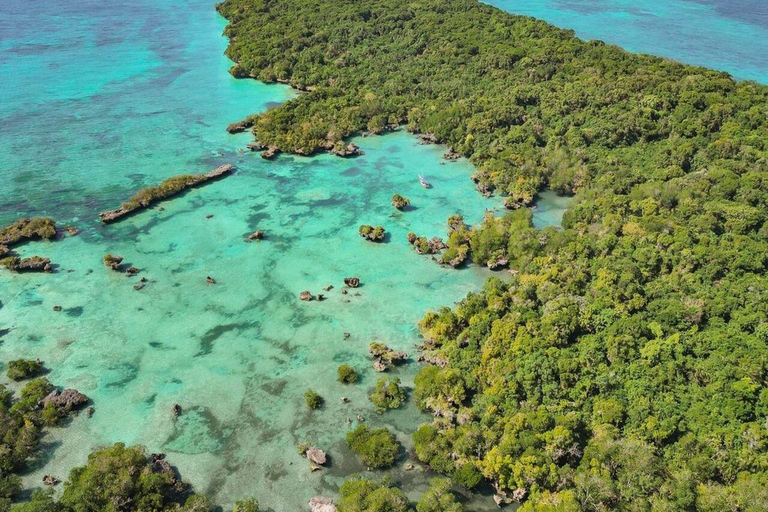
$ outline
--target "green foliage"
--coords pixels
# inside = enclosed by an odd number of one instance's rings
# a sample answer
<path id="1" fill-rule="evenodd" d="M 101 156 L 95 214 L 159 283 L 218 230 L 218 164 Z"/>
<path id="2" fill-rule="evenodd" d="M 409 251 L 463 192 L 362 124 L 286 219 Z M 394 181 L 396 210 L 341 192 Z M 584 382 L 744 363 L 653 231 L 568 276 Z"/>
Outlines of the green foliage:
<path id="1" fill-rule="evenodd" d="M 377 382 L 374 392 L 370 396 L 370 400 L 376 407 L 376 411 L 380 414 L 384 412 L 388 409 L 397 409 L 406 401 L 406 395 L 404 390 L 400 384 L 400 378 L 395 378 L 389 379 L 385 377 L 381 377 Z"/>
<path id="2" fill-rule="evenodd" d="M 38 360 L 18 359 L 20 360 L 13 360 L 8 363 L 7 377 L 12 380 L 19 381 L 35 377 L 42 373 L 43 369 L 42 363 Z"/>
<path id="3" fill-rule="evenodd" d="M 391 200 L 391 204 L 397 209 L 401 210 L 410 204 L 410 200 L 407 198 L 399 194 L 394 194 Z"/>
<path id="4" fill-rule="evenodd" d="M 11 507 L 10 508 L 9 512 L 63 512 L 62 507 L 55 501 L 54 494 L 54 489 L 48 489 L 35 491 L 32 493 L 29 501 L 16 504 Z M 0 505 L 0 510 L 5 510 L 1 504 Z"/>
<path id="5" fill-rule="evenodd" d="M 386 482 L 380 483 L 367 479 L 346 480 L 340 487 L 341 498 L 337 506 L 338 512 L 412 512 L 407 497 L 400 489 L 389 486 Z"/>
<path id="6" fill-rule="evenodd" d="M 129 211 L 148 206 L 155 202 L 178 194 L 184 190 L 204 181 L 206 178 L 204 174 L 198 174 L 196 175 L 181 175 L 168 178 L 158 185 L 144 188 L 140 190 L 133 196 L 121 205 L 121 208 Z"/>
<path id="7" fill-rule="evenodd" d="M 16 400 L 12 392 L 0 384 L 0 510 L 6 510 L 13 498 L 17 496 L 21 488 L 21 481 L 18 474 L 27 469 L 27 464 L 37 453 L 40 439 L 44 427 L 56 424 L 67 412 L 63 410 L 58 410 L 52 403 L 40 408 L 40 401 L 53 390 L 53 386 L 44 378 L 38 378 L 27 383 L 21 390 Z M 33 495 L 34 505 L 25 505 L 16 512 L 45 511 L 49 509 L 45 493 L 37 493 Z"/>
<path id="8" fill-rule="evenodd" d="M 338 367 L 337 373 L 338 375 L 338 381 L 347 384 L 357 382 L 358 378 L 358 374 L 354 368 L 347 364 L 343 364 Z"/>
<path id="9" fill-rule="evenodd" d="M 24 218 L 16 221 L 0 229 L 0 245 L 11 247 L 16 244 L 27 240 L 46 239 L 50 239 L 56 235 L 56 231 L 55 222 L 49 218 Z"/>
<path id="10" fill-rule="evenodd" d="M 359 235 L 371 241 L 380 242 L 384 240 L 385 236 L 385 228 L 382 226 L 361 225 L 359 228 Z"/>
<path id="11" fill-rule="evenodd" d="M 350 448 L 368 468 L 381 468 L 389 466 L 395 462 L 400 446 L 394 435 L 385 428 L 371 429 L 364 425 L 360 425 L 346 434 L 346 442 Z"/>
<path id="12" fill-rule="evenodd" d="M 317 393 L 311 389 L 308 389 L 304 395 L 304 399 L 307 406 L 311 409 L 317 409 L 321 407 L 324 401 L 322 397 Z"/>
<path id="13" fill-rule="evenodd" d="M 68 480 L 64 485 L 64 490 L 60 502 L 66 510 L 81 512 L 98 512 L 116 510 L 142 511 L 147 510 L 168 510 L 175 501 L 169 498 L 175 486 L 175 477 L 171 474 L 155 470 L 154 465 L 150 463 L 143 448 L 139 447 L 127 447 L 120 442 L 110 447 L 90 454 L 86 465 L 72 469 Z M 117 503 L 131 504 L 124 508 L 114 508 Z M 198 509 L 184 508 L 189 511 Z"/>
<path id="14" fill-rule="evenodd" d="M 416 508 L 417 512 L 465 512 L 465 508 L 462 504 L 458 502 L 453 494 L 450 490 L 451 486 L 450 480 L 437 478 L 431 481 L 429 488 L 419 501 Z"/>
<path id="15" fill-rule="evenodd" d="M 259 512 L 259 504 L 257 500 L 253 499 L 249 499 L 236 502 L 232 512 Z"/>

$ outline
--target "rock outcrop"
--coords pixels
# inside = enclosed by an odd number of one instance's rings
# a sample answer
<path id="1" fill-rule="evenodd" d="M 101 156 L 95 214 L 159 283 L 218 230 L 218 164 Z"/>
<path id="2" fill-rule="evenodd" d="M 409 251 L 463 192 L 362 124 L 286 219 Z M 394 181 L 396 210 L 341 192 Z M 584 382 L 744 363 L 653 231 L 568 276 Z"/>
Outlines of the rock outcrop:
<path id="1" fill-rule="evenodd" d="M 16 272 L 51 272 L 52 270 L 50 263 L 50 259 L 37 256 L 33 256 L 28 258 L 21 258 L 14 256 L 8 257 L 0 261 L 1 264 L 10 270 Z"/>
<path id="2" fill-rule="evenodd" d="M 458 160 L 461 156 L 461 154 L 456 151 L 453 147 L 449 147 L 448 149 L 443 156 L 444 159 L 449 161 L 453 161 Z"/>
<path id="3" fill-rule="evenodd" d="M 394 350 L 382 343 L 374 342 L 369 345 L 369 352 L 374 358 L 373 368 L 377 371 L 381 372 L 386 371 L 391 365 L 403 363 L 407 360 L 408 356 L 405 352 Z"/>
<path id="4" fill-rule="evenodd" d="M 208 173 L 193 175 L 183 175 L 169 178 L 157 186 L 145 188 L 141 190 L 117 209 L 100 213 L 100 220 L 104 223 L 112 223 L 136 211 L 142 210 L 159 201 L 179 194 L 185 190 L 228 176 L 236 169 L 230 164 L 225 164 Z"/>
<path id="5" fill-rule="evenodd" d="M 357 277 L 347 277 L 343 279 L 343 281 L 345 285 L 351 288 L 355 288 L 359 287 L 360 283 L 360 279 Z"/>
<path id="6" fill-rule="evenodd" d="M 337 508 L 333 500 L 329 498 L 319 497 L 312 497 L 309 502 L 310 512 L 337 512 Z"/>
<path id="7" fill-rule="evenodd" d="M 496 258 L 498 259 L 486 261 L 487 268 L 493 271 L 502 269 L 508 266 L 509 260 L 503 257 Z"/>
<path id="8" fill-rule="evenodd" d="M 115 271 L 119 271 L 122 262 L 124 258 L 122 256 L 110 254 L 106 254 L 103 259 L 105 265 Z"/>
<path id="9" fill-rule="evenodd" d="M 86 404 L 89 400 L 87 396 L 74 389 L 65 389 L 64 391 L 54 390 L 41 401 L 43 406 L 51 404 L 64 409 L 71 410 L 78 408 Z"/>
<path id="10" fill-rule="evenodd" d="M 347 157 L 363 155 L 364 153 L 360 150 L 358 146 L 353 143 L 346 145 L 342 143 L 336 143 L 331 150 L 331 153 L 337 156 L 342 157 Z"/>
<path id="11" fill-rule="evenodd" d="M 228 133 L 232 134 L 241 133 L 253 127 L 256 120 L 254 116 L 250 116 L 238 122 L 229 124 L 226 129 Z"/>
<path id="12" fill-rule="evenodd" d="M 375 242 L 382 242 L 385 238 L 385 228 L 381 226 L 361 225 L 359 229 L 359 235 L 364 238 L 370 241 Z"/>
<path id="13" fill-rule="evenodd" d="M 261 240 L 264 238 L 264 234 L 261 230 L 256 230 L 256 231 L 250 234 L 244 241 L 248 242 L 256 240 Z"/>
<path id="14" fill-rule="evenodd" d="M 280 151 L 278 147 L 274 146 L 269 146 L 265 150 L 261 152 L 260 156 L 264 159 L 270 160 L 276 157 Z"/>
<path id="15" fill-rule="evenodd" d="M 392 206 L 399 210 L 403 210 L 405 207 L 410 205 L 410 200 L 407 198 L 398 194 L 394 194 L 391 200 Z"/>
<path id="16" fill-rule="evenodd" d="M 314 297 L 310 291 L 304 290 L 306 291 L 302 291 L 299 295 L 300 300 L 305 301 L 310 301 L 314 300 Z"/>

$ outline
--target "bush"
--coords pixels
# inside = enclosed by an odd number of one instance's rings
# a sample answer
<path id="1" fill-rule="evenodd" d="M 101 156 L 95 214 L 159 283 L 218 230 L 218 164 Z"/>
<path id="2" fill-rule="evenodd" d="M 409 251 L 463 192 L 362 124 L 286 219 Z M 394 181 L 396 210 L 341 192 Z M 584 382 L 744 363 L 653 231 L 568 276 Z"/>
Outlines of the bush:
<path id="1" fill-rule="evenodd" d="M 343 364 L 338 367 L 337 373 L 339 382 L 345 383 L 347 384 L 356 382 L 358 379 L 358 375 L 354 368 L 347 364 Z"/>
<path id="2" fill-rule="evenodd" d="M 323 403 L 323 398 L 317 393 L 311 389 L 308 389 L 304 395 L 305 402 L 307 406 L 311 409 L 317 409 L 321 407 Z"/>
<path id="3" fill-rule="evenodd" d="M 450 492 L 451 485 L 450 480 L 443 478 L 436 478 L 431 481 L 429 488 L 419 501 L 416 508 L 418 512 L 465 512 L 465 507 L 457 501 L 453 493 Z"/>
<path id="4" fill-rule="evenodd" d="M 248 500 L 239 501 L 234 504 L 233 512 L 259 512 L 259 504 L 257 500 L 253 499 L 246 499 Z"/>
<path id="5" fill-rule="evenodd" d="M 397 409 L 405 402 L 406 398 L 405 392 L 400 383 L 400 378 L 387 379 L 386 377 L 381 377 L 377 382 L 375 390 L 370 396 L 370 400 L 376 407 L 377 412 L 380 414 L 384 412 L 388 409 Z"/>
<path id="6" fill-rule="evenodd" d="M 19 381 L 39 376 L 42 373 L 43 367 L 42 363 L 38 360 L 21 359 L 10 361 L 8 364 L 7 377 L 15 381 Z"/>
<path id="7" fill-rule="evenodd" d="M 370 429 L 365 425 L 361 425 L 346 434 L 346 442 L 350 448 L 368 468 L 381 468 L 390 466 L 395 462 L 400 446 L 394 435 L 385 428 Z"/>
<path id="8" fill-rule="evenodd" d="M 380 483 L 366 479 L 344 481 L 339 490 L 342 498 L 338 501 L 338 512 L 407 512 L 411 511 L 408 500 L 404 493 L 399 489 L 392 487 L 385 482 Z"/>

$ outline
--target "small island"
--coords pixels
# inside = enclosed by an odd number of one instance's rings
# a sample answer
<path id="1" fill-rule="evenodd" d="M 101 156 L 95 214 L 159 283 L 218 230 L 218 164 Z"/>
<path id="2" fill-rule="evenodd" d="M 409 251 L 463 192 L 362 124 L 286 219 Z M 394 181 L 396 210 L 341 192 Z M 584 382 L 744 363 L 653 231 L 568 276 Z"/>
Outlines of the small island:
<path id="1" fill-rule="evenodd" d="M 359 229 L 359 235 L 364 238 L 370 241 L 375 242 L 380 242 L 384 241 L 385 237 L 385 228 L 381 226 L 361 225 Z"/>
<path id="2" fill-rule="evenodd" d="M 410 205 L 410 200 L 407 198 L 399 194 L 394 194 L 391 200 L 392 206 L 399 210 L 403 210 L 406 207 Z"/>
<path id="3" fill-rule="evenodd" d="M 142 189 L 117 209 L 100 213 L 100 220 L 104 223 L 110 223 L 115 222 L 137 211 L 147 208 L 155 203 L 179 194 L 186 190 L 229 175 L 236 169 L 230 164 L 225 164 L 208 173 L 193 175 L 182 175 L 173 177 L 164 181 L 159 185 Z"/>

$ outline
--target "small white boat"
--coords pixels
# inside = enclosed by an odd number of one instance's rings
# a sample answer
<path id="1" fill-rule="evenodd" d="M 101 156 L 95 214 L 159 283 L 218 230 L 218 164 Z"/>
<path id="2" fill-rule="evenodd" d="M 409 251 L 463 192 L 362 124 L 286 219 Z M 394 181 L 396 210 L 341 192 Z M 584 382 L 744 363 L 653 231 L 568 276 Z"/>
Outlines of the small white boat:
<path id="1" fill-rule="evenodd" d="M 419 180 L 422 187 L 427 188 L 431 188 L 431 184 L 421 175 L 419 175 Z"/>

